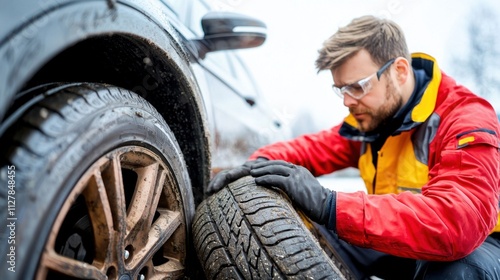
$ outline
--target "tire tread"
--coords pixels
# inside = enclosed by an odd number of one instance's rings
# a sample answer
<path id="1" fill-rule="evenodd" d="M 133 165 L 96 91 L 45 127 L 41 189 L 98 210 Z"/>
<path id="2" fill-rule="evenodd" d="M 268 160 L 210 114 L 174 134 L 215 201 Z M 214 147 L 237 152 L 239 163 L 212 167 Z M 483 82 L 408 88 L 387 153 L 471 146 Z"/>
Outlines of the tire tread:
<path id="1" fill-rule="evenodd" d="M 338 279 L 342 278 L 329 259 L 303 225 L 291 206 L 282 196 L 271 190 L 256 186 L 253 179 L 247 177 L 231 184 L 216 194 L 203 201 L 198 207 L 193 224 L 194 241 L 195 247 L 208 279 L 217 279 L 220 275 L 221 269 L 231 267 L 232 277 L 242 277 L 246 279 L 294 279 L 313 278 Z"/>

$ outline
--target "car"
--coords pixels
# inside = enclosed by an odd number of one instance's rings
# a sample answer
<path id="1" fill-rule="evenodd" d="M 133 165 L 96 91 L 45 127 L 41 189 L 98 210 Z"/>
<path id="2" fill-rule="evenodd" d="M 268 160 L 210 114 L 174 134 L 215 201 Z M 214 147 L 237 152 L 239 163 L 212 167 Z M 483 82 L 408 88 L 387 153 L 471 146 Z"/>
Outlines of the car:
<path id="1" fill-rule="evenodd" d="M 0 274 L 2 279 L 150 279 L 197 277 L 197 263 L 191 240 L 191 225 L 196 206 L 204 199 L 204 189 L 214 172 L 244 162 L 253 150 L 265 144 L 289 138 L 291 133 L 260 92 L 244 62 L 236 50 L 255 47 L 265 43 L 266 24 L 252 17 L 214 10 L 204 1 L 155 0 L 91 1 L 60 0 L 48 1 L 25 0 L 4 2 L 0 11 L 0 139 L 2 147 L 0 171 L 0 216 L 2 221 L 0 247 Z"/>

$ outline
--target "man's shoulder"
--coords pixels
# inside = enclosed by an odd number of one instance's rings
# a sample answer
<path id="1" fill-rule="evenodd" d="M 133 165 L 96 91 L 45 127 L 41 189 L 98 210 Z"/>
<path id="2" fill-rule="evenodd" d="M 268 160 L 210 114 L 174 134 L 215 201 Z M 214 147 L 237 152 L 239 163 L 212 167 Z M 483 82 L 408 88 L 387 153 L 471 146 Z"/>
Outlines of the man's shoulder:
<path id="1" fill-rule="evenodd" d="M 435 111 L 442 115 L 446 112 L 451 113 L 455 112 L 456 113 L 462 114 L 468 111 L 474 112 L 478 110 L 487 114 L 494 114 L 495 112 L 490 103 L 486 100 L 473 92 L 465 86 L 458 83 L 451 77 L 443 73 L 441 83 L 438 90 L 438 94 Z"/>
<path id="2" fill-rule="evenodd" d="M 443 79 L 442 84 L 438 93 L 438 97 L 434 113 L 438 115 L 440 120 L 438 125 L 442 128 L 446 128 L 451 129 L 457 133 L 460 133 L 460 130 L 469 130 L 478 128 L 482 128 L 500 132 L 496 113 L 492 105 L 485 99 L 475 94 L 467 88 L 454 82 L 452 78 L 443 75 Z"/>

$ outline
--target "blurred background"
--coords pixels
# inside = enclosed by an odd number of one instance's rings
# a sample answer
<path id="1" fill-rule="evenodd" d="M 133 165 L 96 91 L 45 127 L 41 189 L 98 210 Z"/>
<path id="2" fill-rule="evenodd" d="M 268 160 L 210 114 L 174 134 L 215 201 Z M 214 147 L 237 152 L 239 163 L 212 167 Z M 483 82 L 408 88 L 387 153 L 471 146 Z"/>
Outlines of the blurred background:
<path id="1" fill-rule="evenodd" d="M 500 39 L 497 35 L 500 25 L 500 1 L 494 0 L 446 0 L 442 1 L 422 0 L 382 0 L 372 1 L 352 0 L 346 1 L 318 0 L 208 0 L 215 9 L 241 13 L 256 17 L 267 24 L 268 38 L 262 47 L 239 51 L 253 74 L 262 93 L 274 107 L 283 124 L 291 126 L 293 136 L 328 128 L 340 122 L 348 111 L 342 104 L 342 100 L 335 95 L 331 89 L 332 79 L 328 71 L 317 72 L 314 63 L 322 43 L 340 27 L 349 23 L 353 18 L 368 14 L 391 19 L 398 23 L 404 29 L 410 52 L 424 52 L 436 58 L 441 69 L 459 82 L 490 101 L 500 113 Z M 327 186 L 346 191 L 364 190 L 363 184 L 356 170 L 348 170 L 335 175 L 322 178 L 322 183 Z"/>
<path id="2" fill-rule="evenodd" d="M 386 0 L 368 1 L 354 0 L 344 1 L 322 0 L 213 0 L 207 1 L 217 9 L 242 13 L 261 19 L 268 25 L 268 38 L 262 47 L 239 51 L 250 68 L 262 92 L 275 107 L 283 122 L 291 125 L 295 135 L 330 127 L 343 119 L 347 111 L 340 100 L 331 90 L 332 79 L 328 71 L 317 73 L 314 63 L 322 43 L 340 27 L 346 25 L 355 17 L 370 14 L 395 20 L 403 29 L 411 52 L 425 52 L 436 58 L 442 70 L 451 75 L 458 81 L 494 103 L 497 111 L 500 111 L 500 39 L 497 35 L 500 25 L 500 1 L 488 0 L 433 1 L 429 0 Z"/>

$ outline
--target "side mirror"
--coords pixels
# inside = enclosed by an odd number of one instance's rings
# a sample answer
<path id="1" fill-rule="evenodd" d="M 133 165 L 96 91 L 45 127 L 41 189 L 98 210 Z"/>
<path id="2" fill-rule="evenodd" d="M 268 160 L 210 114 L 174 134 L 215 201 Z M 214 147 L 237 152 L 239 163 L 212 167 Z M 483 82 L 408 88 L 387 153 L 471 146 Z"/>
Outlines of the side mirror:
<path id="1" fill-rule="evenodd" d="M 263 44 L 266 38 L 266 25 L 261 21 L 248 16 L 227 12 L 209 12 L 202 18 L 201 22 L 204 33 L 204 37 L 201 39 L 194 40 L 198 49 L 199 57 L 203 59 L 206 53 L 215 51 L 240 49 L 257 47 Z"/>

